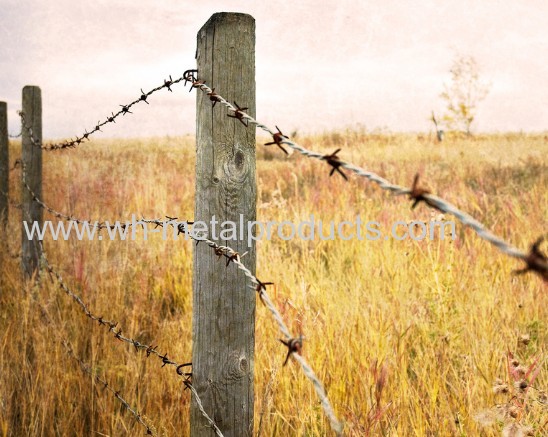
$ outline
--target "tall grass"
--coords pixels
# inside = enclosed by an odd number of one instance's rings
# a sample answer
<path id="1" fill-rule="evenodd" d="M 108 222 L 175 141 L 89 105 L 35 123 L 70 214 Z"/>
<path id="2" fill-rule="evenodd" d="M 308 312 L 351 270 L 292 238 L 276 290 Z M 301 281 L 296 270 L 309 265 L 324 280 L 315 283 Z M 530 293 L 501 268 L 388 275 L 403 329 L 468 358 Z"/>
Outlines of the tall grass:
<path id="1" fill-rule="evenodd" d="M 525 362 L 546 354 L 547 288 L 536 275 L 515 276 L 510 273 L 522 264 L 501 254 L 469 230 L 457 225 L 457 240 L 306 241 L 274 239 L 258 243 L 258 278 L 276 282 L 270 293 L 292 329 L 306 335 L 303 352 L 316 371 L 349 435 L 501 435 L 502 422 L 484 427 L 473 418 L 480 411 L 502 402 L 492 388 L 498 378 L 506 379 L 508 350 Z M 76 352 L 131 403 L 161 435 L 188 435 L 189 397 L 174 370 L 120 342 L 86 317 L 45 273 L 37 286 L 21 283 L 18 261 L 10 257 L 20 246 L 20 212 L 12 209 L 1 256 L 0 327 L 0 433 L 5 436 L 42 435 L 141 435 L 145 432 L 111 394 L 104 391 L 66 353 L 58 337 L 68 339 Z M 438 194 L 471 213 L 498 234 L 524 249 L 546 230 L 548 138 L 538 135 L 500 135 L 449 139 L 440 145 L 427 136 L 377 135 L 351 130 L 297 138 L 302 145 L 329 153 L 342 146 L 341 158 L 379 172 L 391 181 L 410 186 L 415 172 Z M 152 343 L 182 363 L 191 359 L 192 247 L 189 241 L 165 241 L 150 235 L 148 241 L 45 241 L 48 259 L 97 314 L 119 321 L 124 333 L 148 344 Z M 166 215 L 192 219 L 194 207 L 194 145 L 192 137 L 140 140 L 101 140 L 69 151 L 44 154 L 44 200 L 52 206 L 84 219 L 128 219 L 133 212 L 150 218 Z M 391 196 L 365 181 L 352 177 L 347 183 L 337 174 L 330 178 L 328 165 L 297 156 L 288 159 L 278 150 L 258 145 L 258 216 L 260 220 L 307 220 L 312 212 L 321 221 L 376 220 L 387 230 L 393 221 L 431 220 L 431 212 L 424 204 L 411 211 L 408 200 Z M 312 387 L 293 362 L 282 368 L 285 354 L 276 326 L 261 303 L 257 305 L 255 430 L 263 435 L 326 436 L 331 432 Z M 546 402 L 540 391 L 546 387 L 547 375 L 545 363 L 537 378 L 521 422 L 532 426 L 537 436 L 546 433 Z M 19 196 L 18 173 L 11 172 L 12 195 Z M 18 158 L 19 144 L 13 143 L 12 158 Z M 522 335 L 530 336 L 526 345 L 518 342 Z M 46 322 L 40 308 L 46 308 L 50 322 Z"/>

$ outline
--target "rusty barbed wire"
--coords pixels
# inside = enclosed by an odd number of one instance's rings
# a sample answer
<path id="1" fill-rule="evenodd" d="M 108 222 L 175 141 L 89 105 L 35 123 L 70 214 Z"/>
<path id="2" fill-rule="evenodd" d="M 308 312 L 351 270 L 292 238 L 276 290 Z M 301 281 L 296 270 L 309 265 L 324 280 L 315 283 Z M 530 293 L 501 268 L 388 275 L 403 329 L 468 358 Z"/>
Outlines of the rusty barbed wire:
<path id="1" fill-rule="evenodd" d="M 8 134 L 8 137 L 13 139 L 20 138 L 22 135 L 22 131 L 21 131 L 17 134 Z"/>
<path id="2" fill-rule="evenodd" d="M 108 382 L 100 377 L 97 373 L 93 372 L 91 368 L 76 355 L 70 345 L 65 340 L 63 343 L 67 350 L 67 354 L 73 358 L 79 365 L 82 370 L 88 374 L 98 383 L 102 385 L 104 389 L 112 393 L 117 400 L 123 405 L 125 409 L 131 413 L 135 418 L 146 430 L 146 434 L 155 436 L 157 435 L 153 428 L 145 422 L 141 414 L 128 403 L 121 395 L 119 390 L 115 390 Z"/>
<path id="3" fill-rule="evenodd" d="M 335 414 L 326 392 L 322 384 L 307 361 L 300 354 L 303 336 L 294 337 L 290 332 L 281 315 L 267 293 L 266 286 L 273 284 L 270 282 L 265 282 L 261 281 L 242 263 L 240 254 L 228 246 L 220 245 L 204 236 L 193 236 L 194 232 L 190 232 L 186 226 L 183 226 L 187 222 L 177 223 L 177 218 L 169 217 L 170 222 L 149 220 L 144 221 L 161 226 L 168 224 L 177 227 L 180 232 L 184 232 L 190 238 L 198 243 L 202 242 L 208 245 L 218 257 L 224 256 L 228 261 L 227 265 L 231 263 L 237 266 L 238 269 L 243 272 L 250 282 L 249 288 L 256 291 L 262 303 L 267 307 L 285 338 L 285 340 L 281 340 L 289 349 L 286 358 L 286 363 L 290 356 L 294 357 L 300 365 L 306 377 L 311 381 L 320 400 L 323 409 L 330 422 L 331 428 L 337 435 L 341 435 L 343 426 Z M 299 347 L 295 347 L 298 343 Z"/>
<path id="4" fill-rule="evenodd" d="M 280 313 L 271 300 L 266 290 L 267 283 L 261 281 L 241 262 L 239 254 L 228 246 L 219 246 L 210 240 L 205 239 L 205 242 L 217 251 L 222 251 L 225 255 L 232 258 L 232 262 L 247 277 L 251 284 L 250 288 L 259 294 L 262 302 L 266 306 L 277 323 L 279 329 L 285 337 L 285 341 L 294 347 L 296 338 L 291 334 Z M 323 385 L 316 375 L 311 367 L 302 355 L 299 354 L 301 347 L 298 348 L 288 347 L 289 351 L 286 360 L 291 356 L 298 361 L 306 377 L 311 381 L 320 400 L 323 409 L 330 422 L 332 430 L 338 435 L 342 434 L 342 425 L 335 413 Z M 300 338 L 300 344 L 302 347 L 302 338 Z"/>
<path id="5" fill-rule="evenodd" d="M 174 218 L 167 216 L 166 217 L 169 221 L 163 221 L 159 219 L 149 219 L 141 218 L 134 222 L 123 222 L 119 219 L 112 222 L 116 224 L 111 225 L 109 221 L 97 221 L 93 222 L 75 217 L 75 216 L 60 212 L 48 205 L 35 194 L 26 181 L 26 174 L 24 165 L 20 162 L 16 161 L 16 165 L 20 164 L 22 169 L 22 178 L 23 184 L 26 189 L 31 195 L 34 201 L 41 207 L 59 219 L 70 221 L 83 225 L 90 226 L 99 230 L 104 229 L 118 230 L 119 229 L 124 230 L 128 227 L 133 225 L 137 226 L 147 224 L 154 224 L 157 226 L 163 226 L 170 223 Z M 187 221 L 176 223 L 179 229 L 177 235 L 184 232 L 182 228 L 183 224 L 193 224 L 193 221 L 185 220 Z M 22 209 L 22 204 L 15 204 L 15 208 Z M 9 202 L 13 202 L 11 198 Z"/>
<path id="6" fill-rule="evenodd" d="M 157 357 L 162 361 L 162 367 L 167 365 L 174 366 L 176 371 L 179 376 L 189 377 L 192 374 L 182 372 L 183 367 L 190 367 L 192 363 L 179 363 L 168 358 L 167 352 L 162 354 L 157 350 L 157 346 L 148 345 L 140 342 L 132 338 L 124 336 L 118 322 L 106 319 L 93 313 L 78 294 L 74 293 L 65 283 L 60 273 L 55 270 L 49 262 L 43 247 L 42 241 L 38 240 L 38 243 L 41 249 L 44 267 L 47 272 L 55 277 L 60 287 L 73 301 L 77 303 L 85 315 L 92 320 L 96 322 L 101 326 L 105 326 L 109 332 L 113 333 L 115 338 L 131 345 L 138 351 L 144 351 L 148 358 L 151 354 Z"/>
<path id="7" fill-rule="evenodd" d="M 118 327 L 118 322 L 110 321 L 105 319 L 101 316 L 97 316 L 91 312 L 80 296 L 70 290 L 63 280 L 61 276 L 50 264 L 44 251 L 42 243 L 39 241 L 42 253 L 42 258 L 47 272 L 55 276 L 61 289 L 80 306 L 86 316 L 92 320 L 96 321 L 102 326 L 106 326 L 109 331 L 113 333 L 115 338 L 123 342 L 133 345 L 137 351 L 144 350 L 147 356 L 155 355 L 162 360 L 162 367 L 169 365 L 175 366 L 176 373 L 183 378 L 183 383 L 185 387 L 189 388 L 196 401 L 201 413 L 218 436 L 223 437 L 222 433 L 204 409 L 200 397 L 191 383 L 192 372 L 184 372 L 184 367 L 191 367 L 192 363 L 189 362 L 180 364 L 168 358 L 167 352 L 162 355 L 157 349 L 157 346 L 147 345 L 128 337 L 122 336 L 122 329 Z"/>
<path id="8" fill-rule="evenodd" d="M 541 276 L 546 282 L 548 277 L 548 264 L 544 258 L 536 256 L 532 248 L 528 254 L 513 246 L 487 229 L 483 224 L 451 203 L 423 189 L 417 187 L 418 178 L 416 175 L 414 185 L 409 188 L 392 183 L 378 174 L 342 160 L 337 156 L 338 150 L 330 155 L 326 155 L 315 151 L 309 150 L 284 136 L 280 136 L 281 131 L 276 132 L 260 122 L 245 112 L 245 108 L 233 105 L 222 96 L 216 92 L 215 100 L 233 113 L 227 116 L 237 119 L 246 126 L 250 123 L 255 125 L 272 136 L 275 144 L 280 145 L 284 144 L 306 157 L 326 161 L 332 167 L 330 175 L 337 171 L 346 179 L 341 169 L 345 169 L 376 184 L 382 189 L 397 195 L 408 195 L 414 202 L 414 206 L 421 200 L 432 208 L 453 216 L 465 226 L 470 227 L 478 236 L 491 244 L 504 254 L 522 261 L 526 264 L 525 271 L 533 271 Z M 202 80 L 198 80 L 196 76 L 197 70 L 186 70 L 184 78 L 192 83 L 192 88 L 197 88 L 206 94 L 211 93 L 212 89 Z"/>
<path id="9" fill-rule="evenodd" d="M 58 332 L 58 329 L 54 328 L 53 323 L 46 308 L 43 305 L 39 304 L 42 317 L 46 324 L 52 327 L 53 333 L 64 347 L 67 354 L 78 363 L 81 370 L 88 374 L 105 389 L 112 393 L 115 397 L 124 407 L 128 411 L 136 418 L 137 422 L 141 424 L 146 430 L 146 434 L 156 436 L 155 428 L 145 422 L 142 415 L 125 400 L 121 395 L 119 390 L 115 390 L 109 383 L 92 370 L 90 366 L 84 362 L 81 358 L 77 356 L 70 342 Z"/>
<path id="10" fill-rule="evenodd" d="M 84 134 L 78 136 L 74 139 L 59 143 L 55 143 L 43 145 L 41 141 L 35 138 L 32 128 L 27 125 L 25 115 L 23 111 L 18 111 L 22 124 L 22 129 L 27 132 L 33 145 L 47 151 L 58 150 L 73 148 L 84 142 L 89 141 L 89 137 L 95 133 L 101 131 L 102 127 L 110 123 L 115 123 L 117 118 L 133 112 L 129 111 L 133 106 L 141 102 L 149 103 L 147 100 L 151 95 L 165 88 L 172 93 L 171 86 L 185 80 L 184 76 L 173 80 L 170 74 L 169 79 L 165 79 L 163 84 L 145 93 L 141 88 L 141 96 L 128 104 L 124 105 L 119 105 L 121 109 L 114 113 L 114 111 L 101 122 L 100 120 L 89 132 L 85 130 Z"/>
<path id="11" fill-rule="evenodd" d="M 197 242 L 203 242 L 213 249 L 216 255 L 223 256 L 227 259 L 227 265 L 231 262 L 237 265 L 250 281 L 252 290 L 257 291 L 261 301 L 269 310 L 278 324 L 280 330 L 289 342 L 294 340 L 282 317 L 266 293 L 266 285 L 272 284 L 258 280 L 240 260 L 240 254 L 227 246 L 222 246 L 206 238 L 196 238 L 190 233 L 185 225 L 193 222 L 178 222 L 176 217 L 167 217 L 169 221 L 153 219 L 142 219 L 141 222 L 162 226 L 169 225 L 177 227 L 178 233 L 184 233 Z M 102 317 L 97 316 L 90 311 L 87 306 L 78 295 L 72 292 L 64 282 L 60 274 L 52 268 L 48 261 L 41 241 L 37 241 L 42 249 L 42 257 L 49 273 L 55 275 L 61 288 L 81 307 L 86 316 L 104 326 L 115 335 L 115 338 L 133 345 L 137 350 L 142 349 L 146 350 L 148 356 L 153 353 L 162 359 L 163 366 L 167 364 L 176 365 L 178 375 L 182 366 L 168 359 L 167 354 L 161 355 L 154 347 L 142 344 L 134 339 L 123 337 L 121 329 L 115 331 L 119 323 L 106 320 Z M 305 374 L 313 384 L 331 424 L 333 430 L 337 433 L 341 433 L 342 427 L 335 414 L 323 386 L 305 359 L 299 356 L 298 361 Z M 25 184 L 32 195 L 36 198 L 29 186 Z M 291 350 L 286 359 L 291 355 L 296 356 Z"/>

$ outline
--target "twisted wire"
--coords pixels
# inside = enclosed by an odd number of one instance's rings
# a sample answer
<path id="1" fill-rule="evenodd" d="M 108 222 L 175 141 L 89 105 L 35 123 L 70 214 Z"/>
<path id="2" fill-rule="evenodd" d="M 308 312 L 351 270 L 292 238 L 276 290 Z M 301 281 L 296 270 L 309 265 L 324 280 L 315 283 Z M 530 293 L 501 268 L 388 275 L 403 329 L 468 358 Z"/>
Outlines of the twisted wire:
<path id="1" fill-rule="evenodd" d="M 165 88 L 172 92 L 171 86 L 183 81 L 187 82 L 184 77 L 179 78 L 174 80 L 170 75 L 169 79 L 165 79 L 163 84 L 154 88 L 146 93 L 141 89 L 141 93 L 140 97 L 125 105 L 120 105 L 121 109 L 116 112 L 111 112 L 111 115 L 107 116 L 102 122 L 98 122 L 88 133 L 87 129 L 83 134 L 78 136 L 74 139 L 59 143 L 55 143 L 43 145 L 41 141 L 35 138 L 32 127 L 27 124 L 25 115 L 23 111 L 18 111 L 22 124 L 22 130 L 26 131 L 32 144 L 37 147 L 46 151 L 59 150 L 70 148 L 74 148 L 84 142 L 89 141 L 89 137 L 95 133 L 101 131 L 101 127 L 111 123 L 115 123 L 117 118 L 124 115 L 133 113 L 130 110 L 132 107 L 140 102 L 144 102 L 148 104 L 147 100 L 149 96 Z"/>
<path id="2" fill-rule="evenodd" d="M 125 409 L 131 413 L 142 426 L 146 428 L 146 434 L 155 436 L 157 435 L 153 427 L 149 426 L 143 419 L 141 414 L 126 401 L 121 395 L 119 391 L 114 389 L 110 384 L 91 369 L 89 365 L 84 362 L 81 358 L 76 355 L 72 346 L 69 341 L 60 334 L 57 329 L 53 329 L 54 333 L 64 347 L 67 354 L 77 362 L 82 371 L 90 375 L 95 381 L 103 386 L 103 388 L 112 393 L 119 402 L 123 405 Z M 47 325 L 53 325 L 53 324 L 45 307 L 40 305 L 42 316 Z"/>
<path id="3" fill-rule="evenodd" d="M 115 329 L 119 326 L 118 322 L 106 319 L 102 316 L 98 316 L 92 312 L 79 295 L 73 292 L 65 283 L 60 273 L 55 270 L 48 260 L 41 241 L 37 241 L 42 251 L 42 258 L 46 271 L 51 275 L 55 276 L 60 288 L 78 305 L 86 316 L 100 325 L 107 327 L 108 331 L 113 333 L 115 338 L 131 345 L 138 351 L 145 351 L 148 356 L 153 355 L 159 358 L 162 362 L 162 367 L 167 365 L 174 366 L 178 375 L 183 376 L 187 376 L 187 374 L 182 372 L 183 368 L 191 365 L 191 363 L 179 363 L 168 358 L 167 353 L 162 354 L 157 350 L 157 346 L 148 345 L 129 337 L 123 336 L 121 328 Z"/>
<path id="4" fill-rule="evenodd" d="M 479 237 L 489 242 L 502 252 L 509 256 L 522 260 L 526 260 L 528 255 L 496 235 L 489 230 L 480 222 L 472 217 L 468 214 L 449 202 L 437 196 L 430 194 L 424 194 L 423 196 L 427 201 L 426 203 L 444 213 L 452 215 L 464 225 L 473 229 Z M 337 158 L 337 165 L 352 172 L 356 175 L 367 179 L 376 184 L 382 189 L 390 192 L 396 195 L 409 195 L 413 193 L 410 189 L 390 182 L 376 173 L 364 169 L 351 163 L 346 162 Z M 215 102 L 218 102 L 243 119 L 273 136 L 276 140 L 275 136 L 280 134 L 274 131 L 251 116 L 241 109 L 234 106 L 223 97 L 216 93 L 209 87 L 200 81 L 195 80 L 193 87 L 199 89 L 210 96 L 214 93 Z M 278 137 L 277 143 L 284 144 L 306 157 L 325 161 L 327 156 L 315 151 L 309 150 L 284 136 L 283 138 Z"/>
<path id="5" fill-rule="evenodd" d="M 206 243 L 219 257 L 223 256 L 233 263 L 246 276 L 250 283 L 249 288 L 258 292 L 260 298 L 270 312 L 277 324 L 280 331 L 284 336 L 288 342 L 294 339 L 278 310 L 271 300 L 266 290 L 265 284 L 258 279 L 242 262 L 240 258 L 240 254 L 228 246 L 220 245 L 204 236 L 195 236 L 185 227 L 186 222 L 178 223 L 174 217 L 171 222 L 148 220 L 143 221 L 163 227 L 167 224 L 178 227 L 179 231 L 185 233 L 190 238 L 198 243 Z M 323 385 L 305 358 L 295 353 L 292 353 L 300 365 L 306 377 L 311 381 L 316 392 L 320 400 L 323 409 L 330 422 L 332 430 L 339 436 L 342 432 L 343 425 L 338 419 L 333 409 Z"/>

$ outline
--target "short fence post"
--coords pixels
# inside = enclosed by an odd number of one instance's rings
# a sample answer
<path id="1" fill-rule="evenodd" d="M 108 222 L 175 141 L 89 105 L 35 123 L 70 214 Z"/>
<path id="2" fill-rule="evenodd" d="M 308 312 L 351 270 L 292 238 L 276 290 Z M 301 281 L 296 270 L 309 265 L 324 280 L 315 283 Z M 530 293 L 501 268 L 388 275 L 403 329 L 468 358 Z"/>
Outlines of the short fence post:
<path id="1" fill-rule="evenodd" d="M 22 157 L 23 167 L 20 174 L 25 174 L 26 182 L 35 195 L 40 198 L 42 197 L 42 151 L 37 144 L 33 144 L 33 140 L 40 144 L 42 140 L 42 115 L 41 92 L 40 88 L 35 86 L 24 86 L 22 94 L 22 110 L 24 114 L 24 125 L 22 125 Z M 29 231 L 35 221 L 42 227 L 43 217 L 43 212 L 38 203 L 34 201 L 33 196 L 23 183 L 22 190 L 22 266 L 23 274 L 26 278 L 30 278 L 37 272 L 41 255 L 40 247 L 37 243 L 38 238 L 35 234 L 33 241 L 28 239 L 24 224 L 26 220 Z"/>
<path id="2" fill-rule="evenodd" d="M 7 102 L 0 102 L 0 227 L 5 227 L 7 225 L 8 213 L 9 177 L 9 153 L 7 115 Z M 2 229 L 2 234 L 5 234 L 5 229 Z"/>
<path id="3" fill-rule="evenodd" d="M 227 266 L 225 257 L 221 259 L 204 243 L 195 245 L 193 287 L 193 332 L 192 383 L 202 401 L 205 410 L 225 436 L 253 436 L 254 366 L 255 295 L 243 273 L 232 265 Z M 248 252 L 243 259 L 251 271 L 255 272 L 255 243 L 248 247 L 248 222 L 256 220 L 255 129 L 254 125 L 245 126 L 237 119 L 227 117 L 228 111 L 221 103 L 215 105 L 206 94 L 197 89 L 197 141 L 195 221 L 204 221 L 207 225 L 209 238 L 232 247 L 241 254 Z M 235 101 L 251 115 L 255 117 L 255 20 L 247 14 L 231 13 L 215 13 L 197 34 L 197 58 L 198 78 L 230 101 Z M 191 406 L 191 436 L 212 436 L 213 432 L 201 414 L 193 398 Z M 219 230 L 230 228 L 222 225 L 224 221 L 234 222 L 237 229 L 236 242 L 230 235 L 225 239 L 219 237 Z M 214 216 L 217 223 L 217 235 L 213 237 L 210 219 Z"/>

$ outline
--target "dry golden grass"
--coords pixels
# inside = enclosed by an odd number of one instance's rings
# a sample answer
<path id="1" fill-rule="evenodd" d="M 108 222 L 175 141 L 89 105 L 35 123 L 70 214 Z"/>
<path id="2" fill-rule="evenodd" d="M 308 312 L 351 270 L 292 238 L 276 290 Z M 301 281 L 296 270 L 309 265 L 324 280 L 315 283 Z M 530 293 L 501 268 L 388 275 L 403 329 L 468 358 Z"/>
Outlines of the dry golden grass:
<path id="1" fill-rule="evenodd" d="M 258 277 L 276 282 L 270 293 L 291 328 L 306 335 L 304 353 L 324 384 L 348 435 L 438 436 L 453 435 L 501 435 L 501 423 L 484 428 L 473 419 L 475 414 L 505 400 L 491 390 L 496 378 L 507 378 L 505 353 L 511 349 L 525 364 L 546 354 L 547 310 L 546 287 L 537 275 L 512 276 L 511 271 L 522 266 L 458 224 L 456 241 L 282 241 L 278 238 L 258 243 Z M 188 435 L 189 398 L 173 368 L 160 368 L 160 362 L 107 335 L 106 329 L 87 319 L 45 273 L 38 287 L 21 284 L 18 263 L 3 251 L 0 299 L 0 434 L 4 436 L 43 435 L 142 435 L 144 431 L 111 394 L 103 390 L 67 356 L 57 334 L 69 339 L 78 355 L 100 372 L 161 434 Z M 341 158 L 376 171 L 393 182 L 408 186 L 418 170 L 434 192 L 471 213 L 497 233 L 523 249 L 546 230 L 548 137 L 512 134 L 450 139 L 440 145 L 427 137 L 404 135 L 371 135 L 364 132 L 346 131 L 296 138 L 301 144 L 328 153 L 342 146 Z M 97 314 L 119 321 L 124 333 L 167 352 L 181 363 L 191 358 L 191 243 L 151 238 L 147 241 L 44 242 L 50 261 Z M 71 151 L 44 154 L 44 199 L 49 205 L 82 218 L 127 220 L 132 212 L 155 218 L 164 215 L 193 218 L 194 144 L 192 137 L 93 142 Z M 352 219 L 377 220 L 387 227 L 393 220 L 430 220 L 430 211 L 422 204 L 411 212 L 408 200 L 393 197 L 364 180 L 353 177 L 347 182 L 337 175 L 329 178 L 327 164 L 297 156 L 286 159 L 275 147 L 258 147 L 258 217 L 262 220 L 304 220 L 312 213 L 323 221 Z M 312 388 L 294 362 L 282 368 L 285 353 L 276 326 L 265 308 L 257 305 L 255 429 L 262 435 L 329 436 L 329 426 Z M 546 388 L 547 374 L 545 364 L 534 384 L 522 422 L 532 426 L 539 437 L 546 431 L 546 406 L 538 389 Z M 7 236 L 9 251 L 16 252 L 20 243 L 19 212 L 11 211 Z M 52 323 L 44 322 L 39 306 L 45 305 Z M 18 196 L 16 171 L 11 174 L 14 198 Z M 528 345 L 517 343 L 522 334 L 530 335 Z M 11 157 L 18 158 L 19 144 L 14 144 Z M 383 386 L 379 406 L 375 391 Z"/>

